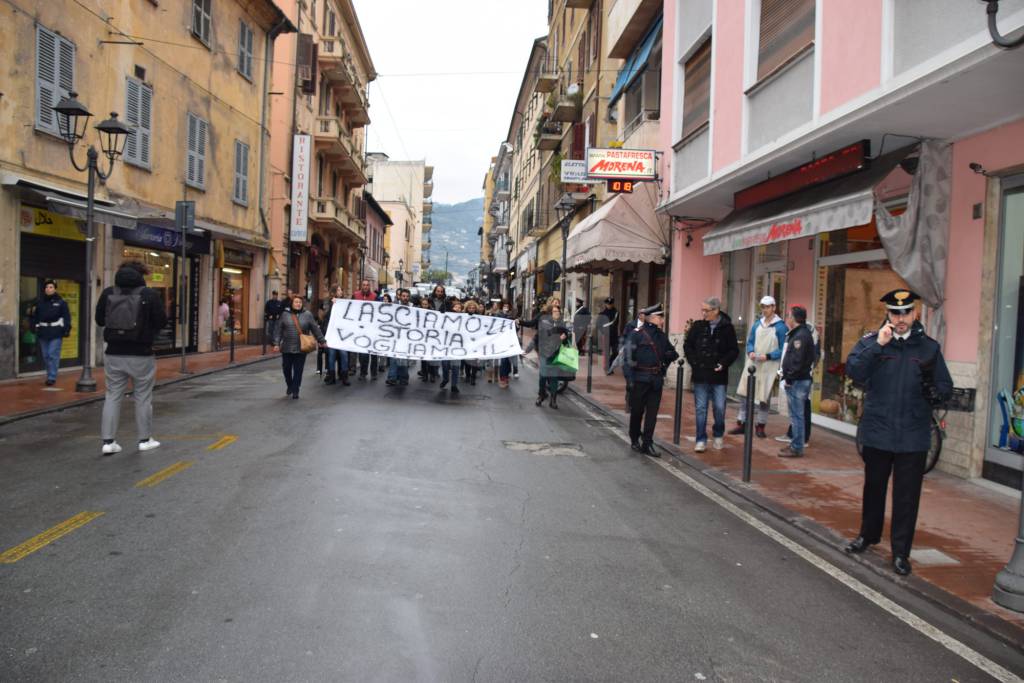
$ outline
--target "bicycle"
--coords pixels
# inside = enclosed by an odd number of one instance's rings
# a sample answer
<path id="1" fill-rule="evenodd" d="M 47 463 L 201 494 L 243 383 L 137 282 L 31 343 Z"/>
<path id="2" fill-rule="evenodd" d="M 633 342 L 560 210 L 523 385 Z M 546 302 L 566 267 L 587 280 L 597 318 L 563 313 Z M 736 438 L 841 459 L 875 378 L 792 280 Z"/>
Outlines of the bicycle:
<path id="1" fill-rule="evenodd" d="M 925 469 L 923 473 L 927 474 L 931 472 L 937 464 L 942 450 L 942 446 L 946 433 L 946 421 L 947 409 L 943 408 L 935 408 L 932 412 L 931 439 L 930 446 L 927 452 Z M 858 453 L 863 461 L 863 444 L 861 440 L 860 428 L 858 424 L 855 440 Z"/>

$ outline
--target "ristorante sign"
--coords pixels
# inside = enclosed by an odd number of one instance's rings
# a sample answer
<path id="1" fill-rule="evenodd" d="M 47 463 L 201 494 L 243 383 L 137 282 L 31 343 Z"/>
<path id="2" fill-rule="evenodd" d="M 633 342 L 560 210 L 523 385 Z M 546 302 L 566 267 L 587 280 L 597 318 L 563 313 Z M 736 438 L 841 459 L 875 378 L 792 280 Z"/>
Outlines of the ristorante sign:
<path id="1" fill-rule="evenodd" d="M 644 150 L 613 148 L 587 148 L 587 176 L 591 179 L 619 179 L 648 180 L 655 179 L 657 175 L 656 154 L 655 150 Z"/>

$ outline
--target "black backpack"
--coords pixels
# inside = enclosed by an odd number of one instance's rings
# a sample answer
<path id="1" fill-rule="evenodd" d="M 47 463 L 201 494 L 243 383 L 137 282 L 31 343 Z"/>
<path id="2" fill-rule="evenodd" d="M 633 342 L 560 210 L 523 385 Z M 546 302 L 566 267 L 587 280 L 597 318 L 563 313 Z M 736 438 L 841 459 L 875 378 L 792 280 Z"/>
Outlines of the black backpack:
<path id="1" fill-rule="evenodd" d="M 114 342 L 121 341 L 136 342 L 141 340 L 144 325 L 142 319 L 143 305 L 142 292 L 144 287 L 137 287 L 130 289 L 115 287 L 107 297 L 105 318 L 104 335 L 105 342 Z"/>

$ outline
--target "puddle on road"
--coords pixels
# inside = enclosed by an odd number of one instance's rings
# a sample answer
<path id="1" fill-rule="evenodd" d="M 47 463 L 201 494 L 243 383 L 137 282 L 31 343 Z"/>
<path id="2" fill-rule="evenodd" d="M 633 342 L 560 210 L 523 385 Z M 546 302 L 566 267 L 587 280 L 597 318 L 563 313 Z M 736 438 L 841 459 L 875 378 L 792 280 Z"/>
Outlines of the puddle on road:
<path id="1" fill-rule="evenodd" d="M 586 457 L 580 444 L 568 443 L 542 442 L 502 441 L 505 448 L 516 451 L 521 451 L 543 456 L 561 456 Z"/>

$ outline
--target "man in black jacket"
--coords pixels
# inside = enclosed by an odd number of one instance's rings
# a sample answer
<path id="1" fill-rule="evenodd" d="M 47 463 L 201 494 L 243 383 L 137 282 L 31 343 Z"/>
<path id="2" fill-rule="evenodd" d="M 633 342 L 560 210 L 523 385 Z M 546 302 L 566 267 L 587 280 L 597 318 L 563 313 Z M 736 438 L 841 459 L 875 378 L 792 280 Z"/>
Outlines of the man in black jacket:
<path id="1" fill-rule="evenodd" d="M 624 362 L 623 369 L 629 389 L 630 403 L 630 417 L 629 434 L 633 450 L 655 457 L 661 457 L 652 445 L 662 394 L 665 371 L 671 363 L 678 359 L 678 354 L 661 328 L 664 323 L 664 313 L 660 303 L 642 310 L 646 321 L 642 326 L 626 336 L 624 347 Z M 643 427 L 641 441 L 641 423 Z"/>
<path id="2" fill-rule="evenodd" d="M 816 350 L 812 331 L 806 324 L 807 310 L 800 306 L 793 306 L 786 321 L 789 329 L 783 351 L 780 373 L 786 396 L 792 437 L 789 445 L 783 447 L 779 453 L 779 457 L 802 457 L 804 448 L 805 408 L 812 384 L 811 372 L 816 360 Z"/>
<path id="3" fill-rule="evenodd" d="M 604 308 L 598 316 L 597 328 L 603 345 L 605 362 L 605 373 L 610 376 L 613 372 L 612 364 L 618 355 L 619 342 L 618 322 L 618 312 L 614 305 L 613 297 L 607 297 L 604 301 Z"/>
<path id="4" fill-rule="evenodd" d="M 104 365 L 106 393 L 101 422 L 102 455 L 112 455 L 123 450 L 115 440 L 119 422 L 121 402 L 131 379 L 135 402 L 135 411 L 139 451 L 148 451 L 159 447 L 160 443 L 152 438 L 152 394 L 156 373 L 156 363 L 152 347 L 154 336 L 168 323 L 161 296 L 153 289 L 146 287 L 144 276 L 149 274 L 149 266 L 137 261 L 127 261 L 121 265 L 115 276 L 115 286 L 106 288 L 101 294 L 95 310 L 95 323 L 103 328 L 106 344 Z"/>
<path id="5" fill-rule="evenodd" d="M 864 411 L 859 424 L 865 469 L 861 530 L 859 536 L 845 547 L 847 553 L 860 553 L 881 540 L 889 476 L 893 478 L 891 541 L 894 571 L 901 576 L 911 573 L 910 555 L 919 504 L 927 453 L 931 443 L 931 416 L 933 405 L 940 404 L 952 395 L 953 385 L 938 342 L 927 336 L 916 318 L 914 303 L 920 296 L 908 290 L 892 290 L 881 299 L 888 309 L 888 318 L 879 331 L 868 334 L 857 343 L 846 361 L 846 373 L 854 381 L 865 386 Z"/>
<path id="6" fill-rule="evenodd" d="M 694 322 L 686 334 L 684 345 L 684 354 L 691 368 L 691 379 L 694 395 L 696 419 L 696 452 L 705 452 L 707 444 L 707 420 L 708 400 L 710 396 L 714 420 L 712 431 L 714 449 L 722 449 L 725 429 L 726 388 L 728 383 L 728 369 L 738 357 L 739 351 L 735 330 L 729 316 L 721 311 L 721 303 L 717 297 L 709 297 L 701 304 L 702 319 Z"/>
<path id="7" fill-rule="evenodd" d="M 47 279 L 44 284 L 44 295 L 37 301 L 30 318 L 30 322 L 36 334 L 46 372 L 45 385 L 50 386 L 55 384 L 59 367 L 63 339 L 71 334 L 71 317 L 68 305 L 58 293 L 55 279 Z"/>

